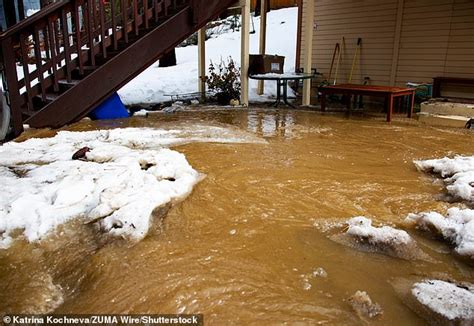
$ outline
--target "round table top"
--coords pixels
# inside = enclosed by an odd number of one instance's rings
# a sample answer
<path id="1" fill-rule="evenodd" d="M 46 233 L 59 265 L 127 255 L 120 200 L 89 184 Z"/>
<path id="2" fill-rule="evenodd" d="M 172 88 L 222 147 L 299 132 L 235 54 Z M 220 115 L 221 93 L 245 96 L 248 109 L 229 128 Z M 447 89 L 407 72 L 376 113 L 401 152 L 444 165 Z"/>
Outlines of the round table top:
<path id="1" fill-rule="evenodd" d="M 267 74 L 263 74 L 249 75 L 249 78 L 253 79 L 262 80 L 286 80 L 305 79 L 310 79 L 315 77 L 317 75 L 310 73 L 285 73 L 281 74 L 275 73 L 265 73 Z"/>

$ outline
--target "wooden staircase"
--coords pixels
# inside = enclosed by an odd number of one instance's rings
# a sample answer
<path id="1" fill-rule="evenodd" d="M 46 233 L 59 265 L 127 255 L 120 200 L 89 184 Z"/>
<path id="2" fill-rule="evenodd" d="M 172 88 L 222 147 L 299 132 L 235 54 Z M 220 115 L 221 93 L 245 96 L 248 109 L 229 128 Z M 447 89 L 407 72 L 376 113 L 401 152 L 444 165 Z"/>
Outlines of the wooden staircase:
<path id="1" fill-rule="evenodd" d="M 18 136 L 23 130 L 24 123 L 36 128 L 45 127 L 57 128 L 85 117 L 102 102 L 162 56 L 211 20 L 215 18 L 236 1 L 234 0 L 63 0 L 46 7 L 36 14 L 20 22 L 0 35 L 4 86 L 12 116 L 14 136 Z"/>

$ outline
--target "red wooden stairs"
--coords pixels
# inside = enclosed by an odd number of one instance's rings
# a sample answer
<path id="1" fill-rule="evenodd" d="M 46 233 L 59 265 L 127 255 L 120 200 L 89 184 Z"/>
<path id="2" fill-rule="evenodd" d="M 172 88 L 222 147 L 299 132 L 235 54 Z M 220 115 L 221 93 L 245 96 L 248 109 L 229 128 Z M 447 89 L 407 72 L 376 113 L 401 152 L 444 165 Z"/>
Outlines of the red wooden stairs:
<path id="1" fill-rule="evenodd" d="M 235 0 L 62 0 L 46 7 L 34 15 L 13 26 L 0 35 L 2 71 L 5 92 L 7 96 L 12 117 L 13 135 L 18 136 L 23 130 L 23 124 L 28 124 L 32 127 L 60 127 L 83 118 L 102 102 L 162 56 L 211 20 L 215 18 L 233 4 Z"/>

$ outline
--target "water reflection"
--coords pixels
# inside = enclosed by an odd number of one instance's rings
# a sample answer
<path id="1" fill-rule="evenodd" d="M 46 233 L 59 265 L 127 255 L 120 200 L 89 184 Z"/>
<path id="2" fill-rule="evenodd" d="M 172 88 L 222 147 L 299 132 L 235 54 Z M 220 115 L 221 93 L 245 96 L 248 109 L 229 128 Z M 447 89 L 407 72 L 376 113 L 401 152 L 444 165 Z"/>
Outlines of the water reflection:
<path id="1" fill-rule="evenodd" d="M 264 137 L 287 136 L 291 136 L 291 129 L 294 124 L 294 112 L 288 111 L 278 111 L 274 112 L 250 112 L 247 116 L 247 130 L 258 134 Z"/>

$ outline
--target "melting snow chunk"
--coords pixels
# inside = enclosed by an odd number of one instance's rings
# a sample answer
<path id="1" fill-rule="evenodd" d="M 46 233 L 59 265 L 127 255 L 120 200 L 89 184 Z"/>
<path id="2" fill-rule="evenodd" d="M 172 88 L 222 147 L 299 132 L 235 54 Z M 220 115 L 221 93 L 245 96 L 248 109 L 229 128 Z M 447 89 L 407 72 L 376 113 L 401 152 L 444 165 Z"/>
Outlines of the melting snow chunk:
<path id="1" fill-rule="evenodd" d="M 461 255 L 470 257 L 474 260 L 474 210 L 468 209 L 450 208 L 446 217 L 436 212 L 426 212 L 418 214 L 409 214 L 406 221 L 414 223 L 419 229 L 432 233 L 436 236 L 441 237 L 450 243 L 455 246 L 455 251 Z"/>
<path id="2" fill-rule="evenodd" d="M 360 318 L 364 320 L 366 317 L 373 318 L 379 315 L 383 314 L 383 310 L 378 303 L 374 303 L 367 293 L 364 291 L 357 291 L 354 295 L 349 298 L 348 301 L 352 307 L 356 312 Z"/>
<path id="3" fill-rule="evenodd" d="M 414 162 L 415 166 L 420 170 L 426 172 L 432 172 L 440 175 L 444 180 L 447 185 L 447 189 L 450 194 L 458 198 L 474 203 L 474 157 L 462 157 L 458 156 L 454 158 L 447 158 L 431 160 L 419 161 Z"/>
<path id="4" fill-rule="evenodd" d="M 423 305 L 430 309 L 432 311 L 446 318 L 450 321 L 458 321 L 467 322 L 466 325 L 474 322 L 474 286 L 459 286 L 455 284 L 439 280 L 426 280 L 414 284 L 411 291 L 412 295 Z"/>
<path id="5" fill-rule="evenodd" d="M 416 224 L 418 228 L 432 233 L 437 236 L 441 237 L 455 246 L 455 251 L 459 254 L 474 259 L 474 210 L 469 209 L 449 208 L 446 218 L 437 212 L 426 212 L 418 214 L 410 214 L 406 219 Z M 464 157 L 459 156 L 452 158 L 448 158 L 420 161 L 415 161 L 415 166 L 421 171 L 439 174 L 447 185 L 446 188 L 450 194 L 457 198 L 467 201 L 469 205 L 474 204 L 474 156 Z"/>
<path id="6" fill-rule="evenodd" d="M 341 244 L 349 246 L 358 250 L 369 252 L 374 252 L 408 260 L 417 259 L 429 261 L 431 260 L 417 245 L 407 232 L 387 226 L 377 227 L 372 226 L 372 221 L 365 217 L 359 216 L 351 219 L 347 222 L 348 226 L 346 233 L 333 235 L 331 239 Z"/>
<path id="7" fill-rule="evenodd" d="M 412 240 L 408 233 L 402 230 L 398 230 L 388 226 L 384 226 L 377 228 L 372 226 L 372 221 L 364 217 L 354 217 L 347 222 L 348 226 L 347 234 L 367 239 L 371 243 L 375 244 L 380 243 L 393 243 L 394 245 L 401 244 L 407 244 Z"/>

